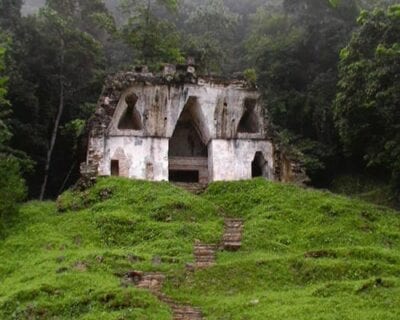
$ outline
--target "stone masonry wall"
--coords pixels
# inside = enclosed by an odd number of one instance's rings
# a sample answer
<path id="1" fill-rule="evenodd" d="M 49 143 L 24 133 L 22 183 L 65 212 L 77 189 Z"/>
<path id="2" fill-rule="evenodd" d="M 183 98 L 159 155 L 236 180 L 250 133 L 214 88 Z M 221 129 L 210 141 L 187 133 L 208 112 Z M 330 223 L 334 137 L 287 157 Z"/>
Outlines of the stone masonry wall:
<path id="1" fill-rule="evenodd" d="M 282 157 L 275 157 L 273 144 L 268 136 L 268 123 L 265 118 L 259 92 L 242 79 L 227 79 L 211 77 L 197 77 L 193 65 L 188 66 L 167 67 L 162 75 L 154 75 L 147 72 L 146 68 L 132 72 L 121 73 L 107 80 L 94 115 L 90 120 L 88 130 L 87 164 L 98 168 L 98 174 L 106 176 L 111 174 L 111 161 L 119 161 L 119 175 L 130 178 L 160 181 L 168 180 L 169 160 L 169 144 L 181 115 L 186 110 L 204 145 L 208 147 L 208 181 L 251 179 L 251 164 L 257 152 L 261 152 L 267 165 L 266 178 L 279 181 L 282 177 L 277 171 L 284 172 L 284 165 L 275 164 L 275 160 L 281 161 Z M 134 112 L 142 122 L 139 130 L 123 129 L 119 126 L 120 121 L 129 108 L 134 108 Z"/>

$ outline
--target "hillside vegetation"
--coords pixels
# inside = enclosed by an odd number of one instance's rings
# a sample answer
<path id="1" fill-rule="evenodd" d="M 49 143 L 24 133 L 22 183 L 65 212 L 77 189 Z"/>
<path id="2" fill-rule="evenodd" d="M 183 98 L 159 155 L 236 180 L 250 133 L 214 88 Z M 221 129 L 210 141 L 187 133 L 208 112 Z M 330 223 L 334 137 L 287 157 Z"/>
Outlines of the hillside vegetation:
<path id="1" fill-rule="evenodd" d="M 196 196 L 167 183 L 140 182 L 114 178 L 102 179 L 91 189 L 82 193 L 68 191 L 56 202 L 32 202 L 25 205 L 9 224 L 6 235 L 0 242 L 0 319 L 171 319 L 171 310 L 147 291 L 121 285 L 122 275 L 129 270 L 162 271 L 168 276 L 163 292 L 178 301 L 201 308 L 206 319 L 327 319 L 400 319 L 400 215 L 396 211 L 324 192 L 301 189 L 294 186 L 258 180 L 242 182 L 212 184 L 204 194 Z M 216 267 L 193 273 L 186 271 L 185 263 L 193 261 L 193 243 L 198 240 L 208 243 L 218 243 L 221 239 L 224 217 L 240 217 L 245 219 L 243 246 L 239 252 L 219 252 Z"/>
<path id="2" fill-rule="evenodd" d="M 385 186 L 362 195 L 366 199 L 387 200 L 400 206 L 400 108 L 400 49 L 400 0 L 111 0 L 1 0 L 0 5 L 0 141 L 1 163 L 15 156 L 20 163 L 12 172 L 0 163 L 0 178 L 8 176 L 25 178 L 29 199 L 54 199 L 79 179 L 79 162 L 83 151 L 78 144 L 86 139 L 86 125 L 94 113 L 105 81 L 117 73 L 134 71 L 136 66 L 145 66 L 155 75 L 163 72 L 165 66 L 171 64 L 181 65 L 194 59 L 196 75 L 201 79 L 204 75 L 220 75 L 227 79 L 239 77 L 256 86 L 261 96 L 260 105 L 268 119 L 268 135 L 290 159 L 301 161 L 313 187 L 328 188 L 343 175 L 354 174 L 371 178 L 374 185 L 382 181 Z"/>

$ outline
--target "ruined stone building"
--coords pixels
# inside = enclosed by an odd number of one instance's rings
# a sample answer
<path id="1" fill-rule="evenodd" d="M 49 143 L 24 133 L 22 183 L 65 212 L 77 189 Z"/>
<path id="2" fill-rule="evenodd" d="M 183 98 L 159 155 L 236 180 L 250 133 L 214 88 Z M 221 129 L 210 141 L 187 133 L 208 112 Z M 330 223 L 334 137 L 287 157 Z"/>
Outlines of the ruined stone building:
<path id="1" fill-rule="evenodd" d="M 131 72 L 121 73 L 107 80 L 94 115 L 90 122 L 86 165 L 94 168 L 99 176 L 108 176 L 112 175 L 144 180 L 206 183 L 214 181 L 223 181 L 249 179 L 260 176 L 273 180 L 288 180 L 293 174 L 293 164 L 288 161 L 282 161 L 282 155 L 278 153 L 267 133 L 268 126 L 258 91 L 242 79 L 228 79 L 196 76 L 194 65 L 184 65 L 176 66 L 167 65 L 161 75 L 154 75 L 148 72 L 146 67 L 137 68 Z"/>

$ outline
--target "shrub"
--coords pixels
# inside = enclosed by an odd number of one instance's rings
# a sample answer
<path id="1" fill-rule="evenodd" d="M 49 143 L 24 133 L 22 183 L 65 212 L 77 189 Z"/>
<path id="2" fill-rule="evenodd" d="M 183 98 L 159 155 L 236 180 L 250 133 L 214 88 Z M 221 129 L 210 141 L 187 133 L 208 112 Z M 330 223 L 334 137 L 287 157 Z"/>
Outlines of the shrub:
<path id="1" fill-rule="evenodd" d="M 19 162 L 15 158 L 8 156 L 4 156 L 0 155 L 0 223 L 0 232 L 4 225 L 6 219 L 16 210 L 16 206 L 18 202 L 23 200 L 25 196 L 26 192 L 25 184 L 22 178 L 21 179 Z"/>

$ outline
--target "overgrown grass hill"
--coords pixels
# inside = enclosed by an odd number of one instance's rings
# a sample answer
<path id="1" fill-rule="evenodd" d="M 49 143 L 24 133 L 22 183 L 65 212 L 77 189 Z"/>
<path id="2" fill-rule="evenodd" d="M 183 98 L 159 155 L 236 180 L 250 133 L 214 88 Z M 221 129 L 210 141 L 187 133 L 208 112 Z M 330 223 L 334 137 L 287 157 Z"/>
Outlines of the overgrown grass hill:
<path id="1" fill-rule="evenodd" d="M 182 304 L 200 307 L 205 319 L 331 320 L 335 319 L 400 320 L 400 212 L 324 192 L 301 189 L 295 186 L 258 180 L 241 182 L 212 184 L 204 194 L 196 196 L 167 183 L 152 183 L 113 178 L 99 180 L 93 188 L 84 192 L 67 192 L 56 202 L 32 202 L 24 205 L 10 223 L 5 238 L 0 240 L 0 319 L 158 319 L 171 319 L 171 309 L 146 290 L 120 284 L 122 275 L 131 270 L 163 272 L 167 277 L 162 292 Z M 193 246 L 196 240 L 208 243 L 217 243 L 221 240 L 224 217 L 243 218 L 245 222 L 242 248 L 236 252 L 218 252 L 216 266 L 203 270 L 187 271 L 185 264 L 193 261 Z"/>

